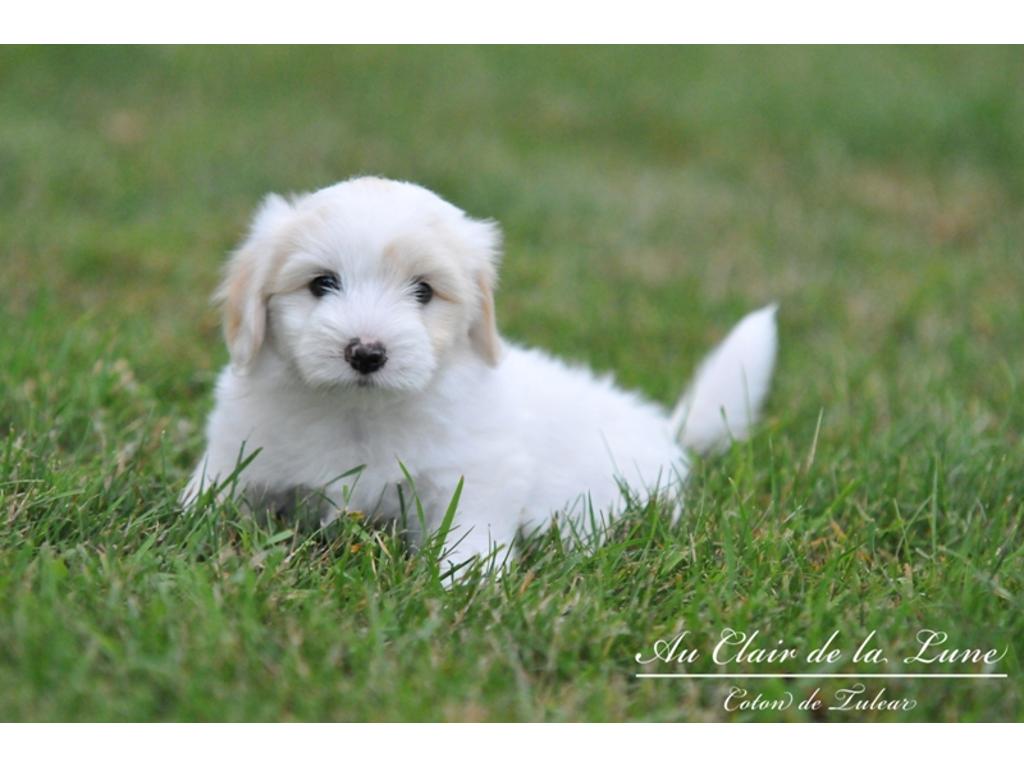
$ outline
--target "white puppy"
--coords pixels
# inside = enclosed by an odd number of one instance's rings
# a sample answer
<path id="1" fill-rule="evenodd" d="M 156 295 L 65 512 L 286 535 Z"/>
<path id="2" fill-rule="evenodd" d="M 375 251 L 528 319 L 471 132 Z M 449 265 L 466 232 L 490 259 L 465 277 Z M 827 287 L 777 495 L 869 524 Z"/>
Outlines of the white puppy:
<path id="1" fill-rule="evenodd" d="M 625 486 L 643 494 L 659 492 L 676 505 L 688 465 L 686 450 L 713 451 L 746 434 L 768 389 L 776 351 L 774 306 L 748 315 L 703 365 L 673 413 L 544 354 L 501 341 L 496 329 L 493 296 L 501 242 L 496 224 L 475 220 L 420 186 L 376 178 L 359 178 L 289 200 L 271 194 L 256 213 L 247 239 L 230 260 L 220 292 L 231 365 L 221 373 L 207 430 L 208 448 L 181 498 L 189 505 L 207 488 L 223 496 L 235 488 L 251 506 L 274 504 L 300 490 L 318 491 L 334 509 L 358 510 L 378 519 L 416 522 L 411 493 L 421 500 L 427 527 L 438 527 L 461 477 L 465 479 L 445 557 L 454 565 L 497 548 L 506 553 L 518 531 L 543 526 L 558 513 L 569 519 L 605 518 L 622 507 Z"/>

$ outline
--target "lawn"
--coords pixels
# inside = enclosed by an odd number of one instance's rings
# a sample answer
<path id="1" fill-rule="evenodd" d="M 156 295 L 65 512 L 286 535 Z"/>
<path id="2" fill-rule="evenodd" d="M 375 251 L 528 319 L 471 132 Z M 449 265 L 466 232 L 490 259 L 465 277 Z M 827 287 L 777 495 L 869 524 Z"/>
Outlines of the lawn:
<path id="1" fill-rule="evenodd" d="M 1024 56 L 1019 49 L 389 49 L 18 48 L 0 50 L 0 539 L 0 720 L 1022 720 L 1024 625 L 1024 311 Z M 183 516 L 174 501 L 201 450 L 214 377 L 227 358 L 209 296 L 252 208 L 267 191 L 309 190 L 363 172 L 412 179 L 505 228 L 506 255 L 496 312 L 505 335 L 590 365 L 668 405 L 705 352 L 745 312 L 779 300 L 781 349 L 776 384 L 757 435 L 725 456 L 697 461 L 683 518 L 674 527 L 653 504 L 636 503 L 600 549 L 573 548 L 553 534 L 526 541 L 522 558 L 500 582 L 472 576 L 446 592 L 429 552 L 409 553 L 396 536 L 353 517 L 326 534 L 257 527 L 229 504 Z M 808 650 L 838 631 L 837 645 L 851 651 L 870 631 L 892 660 L 872 671 L 902 672 L 923 627 L 948 632 L 950 647 L 1008 649 L 994 669 L 1007 679 L 867 679 L 867 694 L 915 699 L 912 711 L 726 711 L 722 704 L 734 685 L 764 697 L 829 698 L 857 681 L 838 679 L 638 679 L 635 656 L 685 629 L 708 650 L 727 626 Z M 789 663 L 785 671 L 864 672 L 847 657 L 835 664 Z M 771 665 L 737 662 L 728 672 L 773 672 Z M 705 653 L 688 671 L 720 672 Z M 981 665 L 936 666 L 928 671 L 979 672 Z"/>

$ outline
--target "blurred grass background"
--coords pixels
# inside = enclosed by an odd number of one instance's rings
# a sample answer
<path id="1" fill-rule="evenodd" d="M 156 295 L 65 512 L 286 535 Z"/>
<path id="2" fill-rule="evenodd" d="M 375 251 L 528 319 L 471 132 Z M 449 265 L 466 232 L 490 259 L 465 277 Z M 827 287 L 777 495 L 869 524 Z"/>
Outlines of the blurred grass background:
<path id="1" fill-rule="evenodd" d="M 685 615 L 706 627 L 738 619 L 809 637 L 889 619 L 895 638 L 921 621 L 940 621 L 959 640 L 1012 646 L 1006 664 L 1019 671 L 1021 620 L 1024 321 L 1024 54 L 1013 48 L 36 48 L 0 49 L 0 468 L 0 497 L 9 522 L 0 544 L 0 716 L 7 718 L 679 719 L 724 717 L 714 686 L 632 682 L 632 653 Z M 380 580 L 379 549 L 357 568 L 321 553 L 287 560 L 282 585 L 260 582 L 256 553 L 286 546 L 219 528 L 197 545 L 173 513 L 173 499 L 200 450 L 214 375 L 226 359 L 210 297 L 222 262 L 262 194 L 308 190 L 366 172 L 418 181 L 477 216 L 498 219 L 507 237 L 497 315 L 505 335 L 615 373 L 620 382 L 670 404 L 702 355 L 745 311 L 779 300 L 782 357 L 763 432 L 749 448 L 701 466 L 693 489 L 704 512 L 691 530 L 642 538 L 647 556 L 623 572 L 616 553 L 541 559 L 505 584 L 447 597 L 419 595 L 415 563 L 395 560 L 395 583 Z M 1021 686 L 1014 681 L 980 688 L 926 682 L 913 718 L 1019 719 Z M 553 639 L 573 594 L 596 601 L 566 645 Z M 485 654 L 487 673 L 421 622 L 446 624 L 467 621 L 459 644 Z M 414 641 L 439 670 L 419 676 L 391 658 Z M 322 667 L 348 653 L 367 661 L 368 677 Z M 175 639 L 174 616 L 192 616 L 196 637 Z M 216 596 L 230 581 L 259 611 Z M 500 644 L 491 636 L 511 611 L 521 617 Z M 298 645 L 286 654 L 289 640 L 258 630 L 280 621 Z M 603 586 L 575 581 L 589 567 L 606 575 Z M 553 643 L 530 653 L 531 636 Z M 209 559 L 228 540 L 227 560 Z"/>

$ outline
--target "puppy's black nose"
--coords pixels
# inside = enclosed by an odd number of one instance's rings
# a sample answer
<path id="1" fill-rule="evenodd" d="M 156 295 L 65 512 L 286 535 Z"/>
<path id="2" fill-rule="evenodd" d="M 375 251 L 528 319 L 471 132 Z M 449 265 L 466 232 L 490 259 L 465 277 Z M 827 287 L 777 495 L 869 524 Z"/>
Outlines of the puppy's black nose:
<path id="1" fill-rule="evenodd" d="M 357 371 L 362 374 L 369 374 L 382 368 L 387 360 L 386 348 L 379 342 L 363 343 L 359 338 L 353 338 L 344 349 L 345 360 Z"/>

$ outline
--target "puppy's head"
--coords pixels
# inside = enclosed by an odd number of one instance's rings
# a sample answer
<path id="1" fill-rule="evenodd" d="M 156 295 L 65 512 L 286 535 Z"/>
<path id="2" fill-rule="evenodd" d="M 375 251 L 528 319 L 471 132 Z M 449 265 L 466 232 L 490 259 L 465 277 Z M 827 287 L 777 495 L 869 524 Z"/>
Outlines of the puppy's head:
<path id="1" fill-rule="evenodd" d="M 494 366 L 502 353 L 495 325 L 493 294 L 501 235 L 493 223 L 474 220 L 429 191 L 412 184 L 375 178 L 358 178 L 291 200 L 270 194 L 255 215 L 247 239 L 231 258 L 218 296 L 223 301 L 225 335 L 235 368 L 245 372 L 269 346 L 292 365 L 306 383 L 315 387 L 356 385 L 402 391 L 420 391 L 430 382 L 442 360 L 464 348 Z"/>

